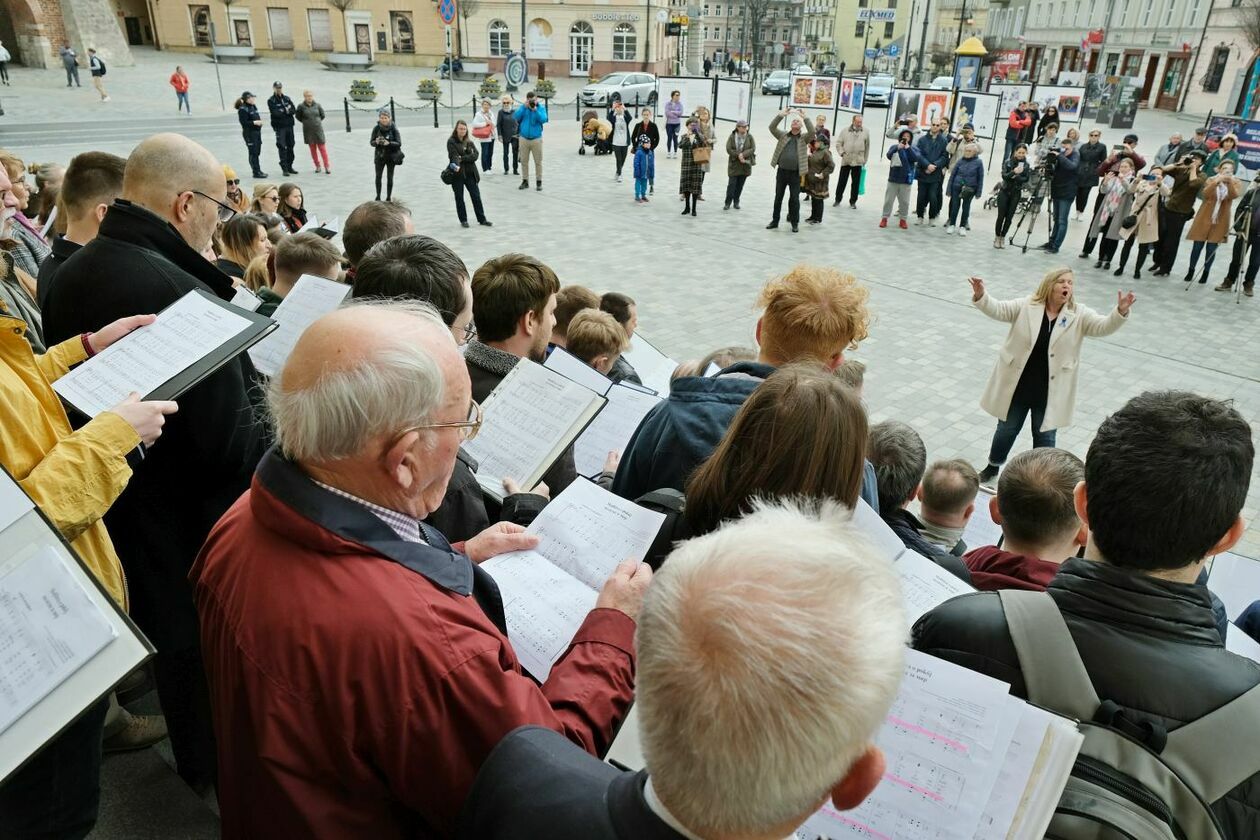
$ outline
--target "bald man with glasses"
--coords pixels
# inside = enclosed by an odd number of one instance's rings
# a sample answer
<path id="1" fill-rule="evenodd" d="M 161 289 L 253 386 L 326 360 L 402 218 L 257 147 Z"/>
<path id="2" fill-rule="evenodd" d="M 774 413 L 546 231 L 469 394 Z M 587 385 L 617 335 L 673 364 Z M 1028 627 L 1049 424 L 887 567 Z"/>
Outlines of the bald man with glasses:
<path id="1" fill-rule="evenodd" d="M 181 412 L 167 424 L 162 444 L 135 461 L 133 480 L 104 518 L 130 582 L 131 615 L 156 646 L 155 677 L 179 773 L 193 788 L 206 789 L 215 781 L 214 742 L 188 571 L 212 525 L 244 490 L 269 441 L 253 398 L 255 370 L 244 353 L 198 383 L 180 398 Z M 202 256 L 220 219 L 231 216 L 222 166 L 205 148 L 178 134 L 157 134 L 139 143 L 125 163 L 121 196 L 107 209 L 97 235 L 61 266 L 44 308 L 45 333 L 56 341 L 95 331 L 120 317 L 159 312 L 194 289 L 227 301 L 233 296 L 232 280 Z"/>

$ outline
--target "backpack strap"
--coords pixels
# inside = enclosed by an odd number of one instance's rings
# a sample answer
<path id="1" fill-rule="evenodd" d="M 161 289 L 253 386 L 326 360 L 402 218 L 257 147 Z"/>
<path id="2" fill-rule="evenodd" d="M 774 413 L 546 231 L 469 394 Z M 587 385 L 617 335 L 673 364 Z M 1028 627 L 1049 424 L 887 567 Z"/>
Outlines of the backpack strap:
<path id="1" fill-rule="evenodd" d="M 1011 638 L 1014 644 L 1030 702 L 1083 721 L 1092 720 L 1100 702 L 1068 628 L 1056 604 L 1048 593 L 1012 590 L 1001 590 L 999 594 Z"/>
<path id="2" fill-rule="evenodd" d="M 1167 744 L 1160 757 L 1170 766 L 1208 803 L 1213 803 L 1260 770 L 1260 695 L 1260 684 L 1209 714 L 1177 729 L 1168 735 Z"/>

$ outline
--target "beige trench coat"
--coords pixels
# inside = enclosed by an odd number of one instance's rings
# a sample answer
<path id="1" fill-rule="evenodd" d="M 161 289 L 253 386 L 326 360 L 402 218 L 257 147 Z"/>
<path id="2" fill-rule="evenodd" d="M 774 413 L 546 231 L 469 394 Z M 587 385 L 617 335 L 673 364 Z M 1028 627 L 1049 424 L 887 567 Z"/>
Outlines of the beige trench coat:
<path id="1" fill-rule="evenodd" d="M 1062 310 L 1051 334 L 1049 349 L 1049 383 L 1046 409 L 1040 431 L 1064 428 L 1071 424 L 1074 410 L 1081 346 L 1085 337 L 1106 336 L 1118 330 L 1127 320 L 1115 309 L 1105 317 L 1083 304 L 1073 303 Z M 1000 420 L 1005 419 L 1022 372 L 1036 341 L 1045 313 L 1045 305 L 1028 297 L 1002 301 L 996 300 L 987 293 L 972 304 L 990 318 L 1011 324 L 997 362 L 990 376 L 980 404 L 985 411 Z"/>
<path id="2" fill-rule="evenodd" d="M 1226 243 L 1232 223 L 1232 205 L 1234 200 L 1243 194 L 1244 183 L 1236 177 L 1228 179 L 1229 189 L 1216 217 L 1216 223 L 1212 222 L 1213 208 L 1217 205 L 1216 188 L 1223 176 L 1215 176 L 1208 179 L 1202 190 L 1202 200 L 1186 237 L 1189 242 Z"/>

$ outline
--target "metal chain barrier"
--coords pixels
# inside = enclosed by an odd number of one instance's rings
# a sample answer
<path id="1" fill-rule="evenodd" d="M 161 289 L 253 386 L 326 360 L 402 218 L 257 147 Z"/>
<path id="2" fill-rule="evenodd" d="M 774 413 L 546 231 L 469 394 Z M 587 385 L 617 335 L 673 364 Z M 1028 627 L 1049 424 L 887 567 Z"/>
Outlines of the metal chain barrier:
<path id="1" fill-rule="evenodd" d="M 348 97 L 343 97 L 343 106 L 347 134 L 352 131 L 351 119 L 350 115 L 352 111 L 377 114 L 384 107 L 389 107 L 392 121 L 395 117 L 396 109 L 417 112 L 432 110 L 434 128 L 440 127 L 438 111 L 442 109 L 453 112 L 466 106 L 462 104 L 454 105 L 442 103 L 440 95 L 436 98 L 421 100 L 422 104 L 415 106 L 404 105 L 393 97 L 389 97 L 388 105 L 378 105 L 372 104 L 365 106 L 353 103 Z M 579 98 L 576 94 L 572 102 L 561 102 L 545 97 L 540 97 L 550 113 L 553 107 L 566 108 L 570 105 L 574 106 L 575 121 L 580 121 L 582 106 Z M 468 102 L 471 116 L 475 116 L 481 99 L 486 98 L 474 94 Z"/>

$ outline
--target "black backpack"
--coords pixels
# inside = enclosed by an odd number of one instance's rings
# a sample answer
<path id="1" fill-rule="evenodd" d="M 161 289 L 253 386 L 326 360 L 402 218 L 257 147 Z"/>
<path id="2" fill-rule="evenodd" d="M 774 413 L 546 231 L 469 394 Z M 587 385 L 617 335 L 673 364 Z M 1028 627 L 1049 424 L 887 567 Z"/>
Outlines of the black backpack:
<path id="1" fill-rule="evenodd" d="M 1158 752 L 1110 724 L 1119 708 L 1113 701 L 1100 701 L 1060 611 L 1048 593 L 1005 590 L 999 594 L 1026 686 L 1028 702 L 1076 719 L 1085 740 L 1045 836 L 1057 840 L 1220 840 L 1224 835 L 1210 805 L 1260 770 L 1260 685 L 1214 711 L 1167 734 L 1165 745 Z"/>
<path id="2" fill-rule="evenodd" d="M 692 536 L 686 524 L 684 515 L 686 502 L 684 494 L 671 488 L 663 488 L 645 494 L 636 499 L 635 503 L 650 510 L 665 514 L 665 518 L 644 560 L 656 572 L 677 543 Z"/>

